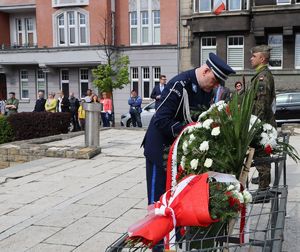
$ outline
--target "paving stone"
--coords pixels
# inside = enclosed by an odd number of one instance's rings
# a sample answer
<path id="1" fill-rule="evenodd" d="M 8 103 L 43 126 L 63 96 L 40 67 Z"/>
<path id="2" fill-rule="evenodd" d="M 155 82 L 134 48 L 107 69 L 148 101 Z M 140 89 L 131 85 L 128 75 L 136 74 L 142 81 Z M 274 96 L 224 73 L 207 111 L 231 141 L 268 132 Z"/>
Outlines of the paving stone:
<path id="1" fill-rule="evenodd" d="M 45 243 L 41 243 L 28 250 L 25 251 L 28 252 L 67 252 L 72 251 L 76 248 L 75 246 L 63 245 L 49 244 Z"/>
<path id="2" fill-rule="evenodd" d="M 86 215 L 90 212 L 96 209 L 96 207 L 95 206 L 91 206 L 75 204 L 72 204 L 62 209 L 58 210 L 57 210 L 47 217 L 42 219 L 34 224 L 37 224 L 35 225 L 52 226 L 61 227 L 65 227 L 76 221 Z"/>
<path id="3" fill-rule="evenodd" d="M 57 233 L 45 241 L 47 243 L 70 245 L 79 246 L 79 245 L 93 236 L 108 225 L 110 223 L 113 221 L 112 219 L 96 217 L 85 217 L 70 225 L 66 228 Z"/>
<path id="4" fill-rule="evenodd" d="M 74 252 L 102 252 L 106 250 L 106 248 L 120 237 L 120 234 L 116 233 L 102 232 L 101 231 L 74 250 Z"/>
<path id="5" fill-rule="evenodd" d="M 147 187 L 146 183 L 142 182 L 144 183 L 140 183 L 134 186 L 120 195 L 119 196 L 119 197 L 132 198 L 137 198 L 144 199 L 147 194 Z"/>
<path id="6" fill-rule="evenodd" d="M 1 215 L 0 218 L 0 233 L 1 233 L 12 227 L 17 224 L 24 221 L 25 220 L 29 218 L 26 216 L 21 215 L 19 216 L 13 216 Z"/>
<path id="7" fill-rule="evenodd" d="M 0 245 L 1 251 L 10 252 L 21 252 L 26 250 L 36 245 L 57 232 L 61 229 L 59 228 L 51 227 L 31 226 L 5 239 L 0 241 Z"/>
<path id="8" fill-rule="evenodd" d="M 2 201 L 0 204 L 0 216 L 4 215 L 16 210 L 17 209 L 21 208 L 24 205 L 16 202 L 11 202 L 7 200 L 6 201 Z"/>

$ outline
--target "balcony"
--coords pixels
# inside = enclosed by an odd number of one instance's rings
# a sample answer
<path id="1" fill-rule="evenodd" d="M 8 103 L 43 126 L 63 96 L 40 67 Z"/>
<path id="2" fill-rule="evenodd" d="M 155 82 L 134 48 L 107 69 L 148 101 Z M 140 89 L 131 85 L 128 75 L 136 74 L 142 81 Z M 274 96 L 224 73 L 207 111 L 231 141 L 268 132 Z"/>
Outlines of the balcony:
<path id="1" fill-rule="evenodd" d="M 82 6 L 89 5 L 89 0 L 52 0 L 52 6 L 53 8 L 60 7 L 79 6 Z"/>

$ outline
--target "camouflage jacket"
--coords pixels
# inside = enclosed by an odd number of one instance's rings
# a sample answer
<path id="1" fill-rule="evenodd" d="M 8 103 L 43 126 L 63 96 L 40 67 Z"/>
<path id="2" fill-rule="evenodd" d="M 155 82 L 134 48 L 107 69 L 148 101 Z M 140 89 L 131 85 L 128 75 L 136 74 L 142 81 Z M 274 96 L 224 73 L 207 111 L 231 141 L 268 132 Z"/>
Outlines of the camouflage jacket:
<path id="1" fill-rule="evenodd" d="M 273 110 L 272 109 L 273 104 L 275 101 L 275 89 L 273 76 L 266 64 L 265 66 L 261 66 L 257 73 L 256 74 L 251 80 L 251 85 L 255 85 L 255 87 L 257 91 L 254 103 L 253 112 L 254 115 L 258 116 L 261 120 L 274 126 L 276 126 L 276 124 Z"/>

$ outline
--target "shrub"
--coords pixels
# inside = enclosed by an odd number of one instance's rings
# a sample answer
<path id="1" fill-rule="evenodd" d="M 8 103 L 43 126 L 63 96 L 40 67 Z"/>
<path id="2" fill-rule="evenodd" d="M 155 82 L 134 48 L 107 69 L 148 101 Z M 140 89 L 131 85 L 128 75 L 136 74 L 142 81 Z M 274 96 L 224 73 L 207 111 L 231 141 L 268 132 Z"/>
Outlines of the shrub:
<path id="1" fill-rule="evenodd" d="M 10 125 L 7 120 L 7 117 L 0 115 L 0 144 L 6 143 L 12 141 L 12 129 Z"/>
<path id="2" fill-rule="evenodd" d="M 23 140 L 42 137 L 60 134 L 67 133 L 70 124 L 70 120 L 71 116 L 70 113 L 58 113 L 36 112 L 24 112 L 20 113 L 14 114 L 8 117 L 8 121 L 13 129 L 14 140 Z"/>

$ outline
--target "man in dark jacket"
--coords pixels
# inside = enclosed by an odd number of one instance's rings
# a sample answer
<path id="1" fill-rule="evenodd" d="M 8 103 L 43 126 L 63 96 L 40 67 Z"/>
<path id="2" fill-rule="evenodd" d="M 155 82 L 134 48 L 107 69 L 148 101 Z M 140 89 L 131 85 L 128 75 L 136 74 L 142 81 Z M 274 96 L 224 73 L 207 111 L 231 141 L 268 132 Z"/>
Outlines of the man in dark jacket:
<path id="1" fill-rule="evenodd" d="M 74 131 L 80 130 L 80 128 L 78 118 L 78 110 L 80 105 L 79 100 L 75 97 L 73 92 L 71 92 L 70 95 L 69 100 L 70 104 L 71 120 L 72 123 L 74 127 L 73 130 Z"/>
<path id="2" fill-rule="evenodd" d="M 38 99 L 36 101 L 34 109 L 33 113 L 34 112 L 43 112 L 45 111 L 45 107 L 46 99 L 44 97 L 44 93 L 43 91 L 39 91 L 38 94 Z"/>
<path id="3" fill-rule="evenodd" d="M 152 99 L 155 99 L 155 109 L 157 109 L 160 103 L 161 99 L 161 94 L 164 89 L 166 85 L 166 80 L 167 80 L 165 75 L 160 75 L 159 80 L 160 81 L 159 85 L 155 85 L 155 86 L 152 91 L 151 96 Z"/>
<path id="4" fill-rule="evenodd" d="M 63 91 L 62 90 L 59 94 L 58 103 L 58 112 L 70 112 L 70 103 L 68 97 L 65 96 Z"/>

